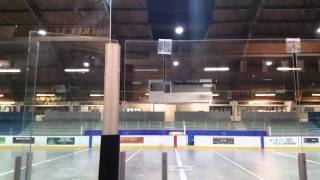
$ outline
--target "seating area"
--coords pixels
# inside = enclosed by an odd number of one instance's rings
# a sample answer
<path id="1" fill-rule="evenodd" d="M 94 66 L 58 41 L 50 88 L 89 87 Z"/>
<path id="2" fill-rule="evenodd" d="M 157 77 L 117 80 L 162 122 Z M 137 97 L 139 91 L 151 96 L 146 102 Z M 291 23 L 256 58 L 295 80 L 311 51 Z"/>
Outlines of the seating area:
<path id="1" fill-rule="evenodd" d="M 175 115 L 175 128 L 178 129 L 183 129 L 185 125 L 186 129 L 214 129 L 218 130 L 227 129 L 234 129 L 234 127 L 232 123 L 231 122 L 230 114 L 226 112 L 176 112 Z"/>
<path id="2" fill-rule="evenodd" d="M 314 121 L 304 122 L 298 123 L 294 113 L 242 113 L 242 121 L 238 122 L 232 122 L 229 113 L 219 112 L 175 112 L 175 122 L 165 122 L 165 112 L 121 112 L 119 115 L 119 129 L 173 129 L 182 130 L 185 128 L 188 130 L 202 129 L 203 130 L 261 130 L 266 131 L 271 135 L 320 135 L 320 129 Z M 97 129 L 102 129 L 101 113 L 87 112 L 89 113 L 69 112 L 58 113 L 56 112 L 47 112 L 44 120 L 31 123 L 31 118 L 26 118 L 25 123 L 22 123 L 22 117 L 23 113 L 0 113 L 0 134 L 5 135 L 14 135 L 18 134 L 23 135 L 30 135 L 31 131 L 33 135 L 82 135 L 86 130 Z M 31 113 L 27 115 L 31 117 Z"/>
<path id="3" fill-rule="evenodd" d="M 22 130 L 30 124 L 32 115 L 31 113 L 16 112 L 0 112 L 0 134 L 3 135 L 15 135 L 19 134 Z"/>

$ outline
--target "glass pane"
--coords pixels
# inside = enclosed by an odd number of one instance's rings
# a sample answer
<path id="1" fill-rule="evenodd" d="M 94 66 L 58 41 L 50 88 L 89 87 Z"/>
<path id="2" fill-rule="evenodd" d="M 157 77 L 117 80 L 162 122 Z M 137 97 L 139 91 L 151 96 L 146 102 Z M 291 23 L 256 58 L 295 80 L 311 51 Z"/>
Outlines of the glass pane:
<path id="1" fill-rule="evenodd" d="M 319 76 L 320 68 L 319 54 L 320 50 L 319 48 L 320 40 L 301 40 L 301 52 L 296 54 L 297 68 L 301 68 L 297 75 L 297 91 L 298 97 L 297 101 L 298 113 L 300 119 L 301 133 L 301 139 L 298 140 L 301 142 L 301 150 L 307 152 L 307 158 L 316 155 L 319 151 L 307 151 L 317 149 L 319 142 L 320 129 L 319 128 L 319 111 L 320 113 L 319 104 L 319 98 L 320 94 L 319 87 Z"/>
<path id="2" fill-rule="evenodd" d="M 38 44 L 38 53 L 34 58 L 36 70 L 35 74 L 28 74 L 33 77 L 32 86 L 33 90 L 30 96 L 30 103 L 25 102 L 24 108 L 33 113 L 34 117 L 31 128 L 35 142 L 32 146 L 32 150 L 34 157 L 33 164 L 45 164 L 44 166 L 40 166 L 35 165 L 32 170 L 32 179 L 43 179 L 45 175 L 55 177 L 55 172 L 50 171 L 54 168 L 59 172 L 59 179 L 68 179 L 72 178 L 81 179 L 97 179 L 99 166 L 99 151 L 96 147 L 93 151 L 91 148 L 100 145 L 100 136 L 89 136 L 94 130 L 98 130 L 101 134 L 102 122 L 104 87 L 105 51 L 105 45 L 110 39 L 49 33 L 48 31 L 45 35 L 35 32 L 31 32 L 30 41 Z M 74 171 L 68 171 L 66 167 L 77 167 L 77 173 Z M 90 172 L 84 171 L 88 168 L 88 164 L 92 165 Z M 78 162 L 82 160 L 89 162 L 82 164 Z"/>
<path id="3" fill-rule="evenodd" d="M 13 171 L 16 157 L 21 156 L 22 158 L 22 166 L 25 166 L 26 162 L 26 155 L 29 151 L 30 143 L 33 141 L 30 138 L 30 127 L 32 120 L 32 114 L 26 111 L 22 105 L 29 91 L 25 87 L 27 80 L 26 76 L 29 72 L 27 71 L 32 71 L 29 67 L 29 59 L 32 54 L 28 52 L 29 44 L 27 43 L 8 43 L 2 42 L 0 45 L 0 161 L 1 159 L 0 168 L 0 179 L 13 179 Z M 30 42 L 30 46 L 38 46 L 35 44 Z M 25 171 L 22 171 L 22 176 L 25 177 Z"/>
<path id="4" fill-rule="evenodd" d="M 155 41 L 127 41 L 125 49 L 125 60 L 123 98 L 123 106 L 120 120 L 124 135 L 139 135 L 146 140 L 138 146 L 150 146 L 159 148 L 179 146 L 183 147 L 187 145 L 195 151 L 199 148 L 209 148 L 216 156 L 234 158 L 233 154 L 249 154 L 245 157 L 236 157 L 236 160 L 249 161 L 252 154 L 262 159 L 280 156 L 270 152 L 265 154 L 261 151 L 255 152 L 250 150 L 270 149 L 275 151 L 281 149 L 294 149 L 296 153 L 301 151 L 299 140 L 308 130 L 302 121 L 302 117 L 299 111 L 299 89 L 303 86 L 297 87 L 297 80 L 303 77 L 295 62 L 295 54 L 289 51 L 286 39 L 270 40 L 266 39 L 262 40 L 223 40 L 189 41 L 176 40 L 163 42 Z M 188 162 L 200 166 L 202 170 L 212 170 L 213 164 L 218 161 L 205 161 L 197 162 L 197 160 L 186 157 Z M 168 140 L 153 144 L 146 139 L 151 138 L 155 139 L 170 138 L 179 133 L 178 139 L 172 141 Z M 193 179 L 201 179 L 199 174 L 186 171 L 186 177 Z M 179 178 L 178 174 L 171 171 L 168 176 Z M 143 164 L 138 167 L 142 169 L 149 168 L 148 164 Z M 250 166 L 257 166 L 256 162 L 251 161 Z M 124 148 L 133 144 L 123 143 Z M 229 179 L 238 178 L 228 174 Z M 146 135 L 165 135 L 160 137 Z M 180 150 L 182 154 L 190 151 Z M 266 179 L 270 179 L 269 175 L 264 175 Z M 297 160 L 294 165 L 298 167 Z M 175 156 L 178 150 L 174 150 Z M 232 148 L 230 151 L 223 150 Z M 172 151 L 168 150 L 169 155 Z"/>

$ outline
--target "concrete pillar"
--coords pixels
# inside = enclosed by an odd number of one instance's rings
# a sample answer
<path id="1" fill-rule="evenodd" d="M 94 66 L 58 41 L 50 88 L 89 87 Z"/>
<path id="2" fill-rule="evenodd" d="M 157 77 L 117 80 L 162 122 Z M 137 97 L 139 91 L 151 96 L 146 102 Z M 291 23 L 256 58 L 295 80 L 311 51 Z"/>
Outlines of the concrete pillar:
<path id="1" fill-rule="evenodd" d="M 105 55 L 105 64 L 104 87 L 104 98 L 103 121 L 103 134 L 101 137 L 100 160 L 99 173 L 99 180 L 119 180 L 119 164 L 120 142 L 120 137 L 118 134 L 119 108 L 120 80 L 120 47 L 118 43 L 110 43 L 112 42 L 106 44 Z"/>

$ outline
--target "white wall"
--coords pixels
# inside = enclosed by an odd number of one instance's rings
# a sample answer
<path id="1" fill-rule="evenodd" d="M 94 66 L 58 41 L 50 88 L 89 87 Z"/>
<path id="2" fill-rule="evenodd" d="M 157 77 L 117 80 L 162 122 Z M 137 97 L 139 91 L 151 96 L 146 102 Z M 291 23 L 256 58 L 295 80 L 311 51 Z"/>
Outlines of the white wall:
<path id="1" fill-rule="evenodd" d="M 209 112 L 209 105 L 211 104 L 207 103 L 188 103 L 184 104 L 180 104 L 176 105 L 178 106 L 178 111 L 194 112 L 204 111 L 205 112 Z"/>
<path id="2" fill-rule="evenodd" d="M 132 103 L 128 102 L 126 106 L 126 108 L 139 109 L 141 110 L 139 111 L 146 112 L 151 112 L 153 111 L 152 106 L 152 104 L 150 103 Z"/>
<path id="3" fill-rule="evenodd" d="M 211 93 L 209 92 L 177 92 L 165 93 L 161 91 L 150 91 L 149 94 L 149 101 L 153 103 L 196 103 L 203 102 L 210 103 L 212 98 Z"/>
<path id="4" fill-rule="evenodd" d="M 176 105 L 174 104 L 154 104 L 154 112 L 165 112 L 165 121 L 168 122 L 173 122 L 175 119 Z"/>
<path id="5" fill-rule="evenodd" d="M 49 147 L 88 147 L 89 145 L 89 136 L 34 136 L 35 141 L 33 145 L 31 146 L 35 147 L 39 146 L 44 147 L 42 146 Z M 123 146 L 156 146 L 154 147 L 163 146 L 174 146 L 174 136 L 164 135 L 166 136 L 157 136 L 149 135 L 147 136 L 120 136 L 123 137 L 141 137 L 143 138 L 143 142 L 141 145 L 140 143 L 134 144 L 129 144 L 127 143 L 121 145 Z M 75 144 L 73 145 L 48 145 L 47 142 L 47 137 L 75 137 Z M 2 146 L 9 146 L 16 147 L 29 146 L 29 144 L 14 144 L 13 141 L 13 137 L 19 137 L 19 136 L 2 136 L 0 137 L 5 137 L 5 142 L 4 144 L 0 144 L 0 148 Z M 178 135 L 180 136 L 177 136 L 177 145 L 180 146 L 187 146 L 187 137 L 182 135 Z M 101 136 L 93 136 L 92 143 L 93 146 L 99 146 L 101 142 Z M 20 137 L 24 137 L 25 136 L 21 136 Z"/>
<path id="6" fill-rule="evenodd" d="M 35 138 L 34 144 L 31 145 L 34 146 L 46 146 L 50 147 L 51 146 L 68 147 L 78 147 L 76 146 L 87 147 L 89 144 L 89 137 L 87 136 L 33 136 L 34 140 Z M 75 139 L 75 144 L 73 145 L 47 145 L 47 137 L 74 137 Z M 16 137 L 28 137 L 26 136 L 2 136 L 0 137 L 5 137 L 5 142 L 4 144 L 0 144 L 0 148 L 2 146 L 29 146 L 29 144 L 17 144 L 13 143 L 13 138 Z"/>

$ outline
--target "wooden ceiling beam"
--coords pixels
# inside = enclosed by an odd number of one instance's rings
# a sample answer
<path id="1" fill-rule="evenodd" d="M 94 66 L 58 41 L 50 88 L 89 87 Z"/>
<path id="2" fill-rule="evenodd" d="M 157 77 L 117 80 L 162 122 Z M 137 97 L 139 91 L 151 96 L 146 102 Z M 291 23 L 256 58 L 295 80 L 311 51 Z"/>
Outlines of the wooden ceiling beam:
<path id="1" fill-rule="evenodd" d="M 45 24 L 41 16 L 40 12 L 37 7 L 36 7 L 32 1 L 33 0 L 23 0 L 23 1 L 25 5 L 32 15 L 35 20 L 36 20 L 39 25 L 43 25 Z"/>

